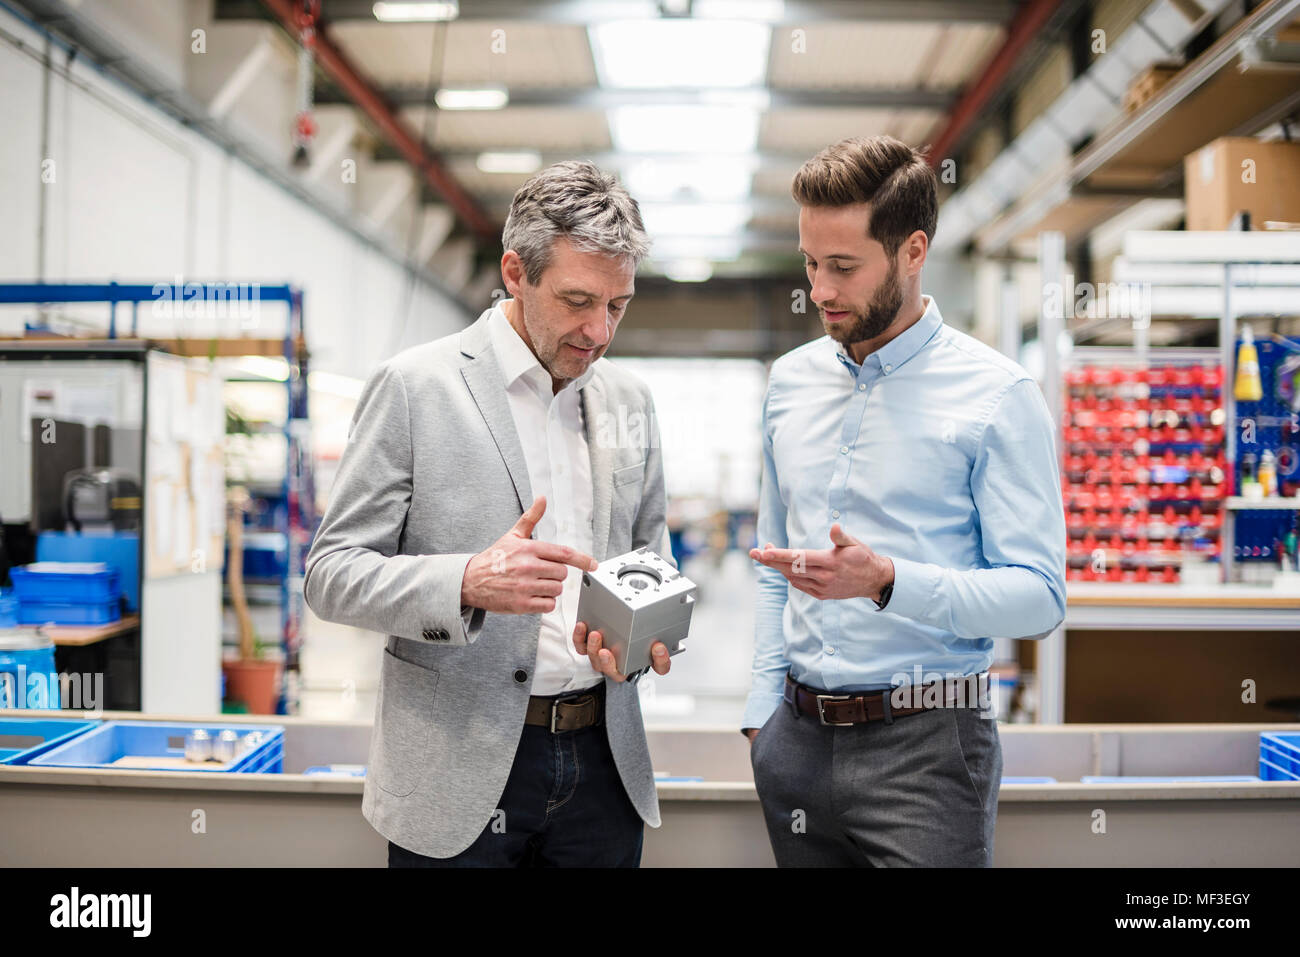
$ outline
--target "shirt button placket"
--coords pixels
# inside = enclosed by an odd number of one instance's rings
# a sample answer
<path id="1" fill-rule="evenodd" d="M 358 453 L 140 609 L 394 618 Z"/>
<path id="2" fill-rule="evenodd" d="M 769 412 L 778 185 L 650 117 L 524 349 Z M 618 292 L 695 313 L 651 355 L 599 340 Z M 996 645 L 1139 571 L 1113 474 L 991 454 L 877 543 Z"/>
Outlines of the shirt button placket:
<path id="1" fill-rule="evenodd" d="M 568 516 L 571 504 L 568 486 L 565 479 L 564 458 L 564 437 L 562 420 L 560 416 L 561 406 L 561 397 L 554 396 L 548 408 L 547 421 L 547 440 L 548 452 L 551 464 L 554 519 L 557 536 L 563 541 L 568 538 Z"/>

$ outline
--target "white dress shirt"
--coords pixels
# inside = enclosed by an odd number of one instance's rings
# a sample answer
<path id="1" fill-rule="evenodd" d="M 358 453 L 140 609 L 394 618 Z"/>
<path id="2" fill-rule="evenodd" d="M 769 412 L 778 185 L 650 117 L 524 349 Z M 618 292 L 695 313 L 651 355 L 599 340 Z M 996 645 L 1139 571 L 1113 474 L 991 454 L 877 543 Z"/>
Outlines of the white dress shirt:
<path id="1" fill-rule="evenodd" d="M 594 373 L 591 369 L 553 395 L 551 377 L 513 327 L 498 302 L 487 323 L 501 370 L 511 412 L 523 451 L 533 496 L 546 496 L 546 510 L 534 530 L 535 539 L 573 547 L 589 555 L 593 548 L 593 489 L 588 446 L 584 429 L 579 390 Z M 542 615 L 531 694 L 552 695 L 592 687 L 604 679 L 573 646 L 572 637 L 577 618 L 581 571 L 571 566 L 554 610 Z"/>

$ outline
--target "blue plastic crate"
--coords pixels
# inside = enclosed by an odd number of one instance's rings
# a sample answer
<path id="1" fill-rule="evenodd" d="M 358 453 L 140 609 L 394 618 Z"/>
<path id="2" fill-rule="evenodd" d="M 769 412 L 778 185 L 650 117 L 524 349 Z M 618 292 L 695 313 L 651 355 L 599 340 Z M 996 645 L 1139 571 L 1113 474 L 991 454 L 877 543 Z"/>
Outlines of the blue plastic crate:
<path id="1" fill-rule="evenodd" d="M 1119 784 L 1142 783 L 1204 783 L 1249 782 L 1259 781 L 1258 777 L 1245 775 L 1174 775 L 1172 776 L 1082 776 L 1080 782 L 1086 784 Z"/>
<path id="2" fill-rule="evenodd" d="M 1300 754 L 1293 745 L 1277 741 L 1273 738 L 1262 738 L 1260 744 L 1260 757 L 1292 776 L 1300 780 Z"/>
<path id="3" fill-rule="evenodd" d="M 118 602 L 121 594 L 119 577 L 116 570 L 101 562 L 72 563 L 58 562 L 40 562 L 31 565 L 15 567 L 10 570 L 15 595 L 21 606 L 30 603 L 48 603 L 65 604 L 86 603 L 97 604 Z"/>
<path id="4" fill-rule="evenodd" d="M 36 562 L 102 562 L 118 572 L 122 592 L 128 612 L 137 612 L 140 606 L 139 535 L 134 532 L 115 532 L 111 534 L 85 533 L 81 534 L 47 531 L 37 535 Z"/>
<path id="5" fill-rule="evenodd" d="M 27 764 L 31 759 L 45 753 L 72 738 L 96 727 L 101 722 L 65 719 L 23 718 L 0 718 L 0 764 L 17 765 Z"/>
<path id="6" fill-rule="evenodd" d="M 14 647 L 0 635 L 0 707 L 17 709 L 30 708 L 56 710 L 60 708 L 61 689 L 55 660 L 53 643 L 35 647 Z"/>
<path id="7" fill-rule="evenodd" d="M 1264 780 L 1284 780 L 1295 781 L 1300 780 L 1300 733 L 1271 733 L 1265 732 L 1260 734 L 1259 777 Z"/>
<path id="8" fill-rule="evenodd" d="M 282 773 L 284 727 L 234 724 L 226 725 L 163 723 L 143 721 L 107 721 L 98 728 L 42 754 L 29 763 L 33 766 L 125 769 L 117 761 L 124 757 L 184 759 L 185 738 L 193 730 L 203 728 L 215 739 L 222 729 L 231 728 L 243 736 L 255 730 L 263 735 L 263 741 L 254 749 L 238 757 L 228 766 L 198 763 L 179 765 L 173 761 L 132 764 L 127 770 L 178 770 L 217 773 Z"/>
<path id="9" fill-rule="evenodd" d="M 341 765 L 311 766 L 302 773 L 309 776 L 316 776 L 338 778 L 364 778 L 366 773 L 366 766 L 358 765 L 339 764 Z"/>
<path id="10" fill-rule="evenodd" d="M 278 533 L 266 533 L 250 532 L 245 535 L 243 546 L 244 575 L 248 579 L 277 580 L 287 574 L 287 548 L 285 537 Z"/>
<path id="11" fill-rule="evenodd" d="M 112 602 L 90 603 L 73 603 L 24 601 L 19 604 L 18 613 L 18 622 L 23 625 L 102 625 L 120 620 L 121 614 L 120 604 L 115 598 Z"/>
<path id="12" fill-rule="evenodd" d="M 1270 781 L 1300 781 L 1300 776 L 1268 760 L 1266 756 L 1261 756 L 1259 763 L 1259 776 L 1261 780 Z"/>
<path id="13" fill-rule="evenodd" d="M 275 740 L 248 755 L 248 762 L 245 766 L 234 769 L 242 773 L 283 773 L 283 729 L 277 729 L 278 733 Z"/>

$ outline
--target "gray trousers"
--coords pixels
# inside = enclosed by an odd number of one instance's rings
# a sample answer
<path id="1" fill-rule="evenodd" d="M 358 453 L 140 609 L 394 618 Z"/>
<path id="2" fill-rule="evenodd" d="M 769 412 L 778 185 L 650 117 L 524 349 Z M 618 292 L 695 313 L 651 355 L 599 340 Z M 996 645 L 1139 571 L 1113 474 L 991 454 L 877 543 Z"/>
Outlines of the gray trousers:
<path id="1" fill-rule="evenodd" d="M 843 727 L 824 726 L 814 717 L 795 715 L 788 704 L 782 704 L 759 732 L 750 749 L 754 778 L 778 866 L 930 866 L 983 867 L 992 866 L 997 801 L 1003 764 L 997 721 L 974 708 L 939 708 L 894 719 L 892 724 L 879 720 Z"/>

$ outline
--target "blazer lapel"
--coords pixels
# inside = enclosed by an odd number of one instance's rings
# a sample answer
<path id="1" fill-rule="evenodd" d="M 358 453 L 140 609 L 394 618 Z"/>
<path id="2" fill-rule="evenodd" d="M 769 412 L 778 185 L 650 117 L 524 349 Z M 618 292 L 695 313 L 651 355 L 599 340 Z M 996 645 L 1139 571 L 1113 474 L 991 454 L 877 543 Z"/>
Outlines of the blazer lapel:
<path id="1" fill-rule="evenodd" d="M 590 461 L 593 490 L 593 555 L 599 562 L 607 557 L 612 503 L 612 478 L 614 451 L 601 442 L 600 417 L 605 411 L 605 402 L 598 376 L 594 375 L 582 390 L 584 422 Z"/>
<path id="2" fill-rule="evenodd" d="M 468 388 L 494 439 L 513 483 L 519 500 L 521 513 L 531 506 L 533 499 L 526 463 L 510 409 L 507 394 L 503 387 L 501 371 L 491 346 L 487 322 L 492 310 L 488 310 L 462 334 L 461 351 L 470 360 L 462 366 L 462 374 Z"/>

